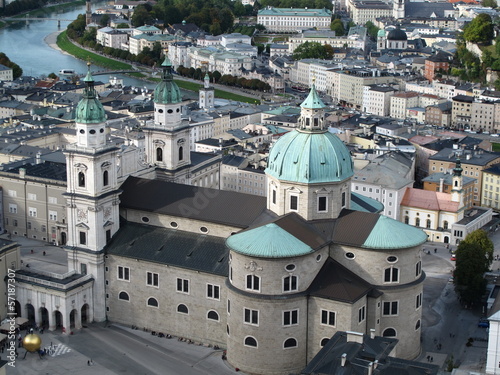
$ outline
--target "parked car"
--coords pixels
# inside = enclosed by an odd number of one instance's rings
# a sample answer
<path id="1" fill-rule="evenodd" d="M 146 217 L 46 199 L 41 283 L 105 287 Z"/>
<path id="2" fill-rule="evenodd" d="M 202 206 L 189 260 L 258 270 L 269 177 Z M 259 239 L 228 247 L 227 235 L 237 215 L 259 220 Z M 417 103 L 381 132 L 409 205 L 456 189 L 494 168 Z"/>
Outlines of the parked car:
<path id="1" fill-rule="evenodd" d="M 483 318 L 481 318 L 478 323 L 478 327 L 483 328 L 489 328 L 489 321 L 487 319 Z"/>
<path id="2" fill-rule="evenodd" d="M 455 254 L 453 254 L 450 259 L 452 261 L 456 261 L 456 257 Z"/>

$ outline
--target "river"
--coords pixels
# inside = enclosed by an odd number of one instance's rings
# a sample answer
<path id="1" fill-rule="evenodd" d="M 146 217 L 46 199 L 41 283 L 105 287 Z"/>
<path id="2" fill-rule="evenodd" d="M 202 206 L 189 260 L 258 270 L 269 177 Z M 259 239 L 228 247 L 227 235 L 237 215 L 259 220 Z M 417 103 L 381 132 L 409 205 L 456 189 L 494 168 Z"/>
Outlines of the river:
<path id="1" fill-rule="evenodd" d="M 45 40 L 48 35 L 65 29 L 71 21 L 61 21 L 60 28 L 55 20 L 39 20 L 35 21 L 30 21 L 28 26 L 25 21 L 12 23 L 7 27 L 0 29 L 0 51 L 6 54 L 10 60 L 19 65 L 23 70 L 23 74 L 36 77 L 46 76 L 52 72 L 56 74 L 62 69 L 71 69 L 82 75 L 87 69 L 86 62 L 75 58 L 72 56 L 50 47 Z M 44 17 L 72 20 L 76 19 L 78 15 L 85 13 L 85 5 L 77 5 L 68 7 L 63 10 L 48 12 Z M 146 82 L 125 76 L 117 76 L 123 78 L 126 85 L 153 88 L 155 84 Z M 100 75 L 94 78 L 104 82 L 108 82 L 110 76 Z M 98 3 L 92 3 L 93 10 L 106 4 L 106 2 Z M 103 70 L 99 67 L 94 67 L 93 70 Z"/>

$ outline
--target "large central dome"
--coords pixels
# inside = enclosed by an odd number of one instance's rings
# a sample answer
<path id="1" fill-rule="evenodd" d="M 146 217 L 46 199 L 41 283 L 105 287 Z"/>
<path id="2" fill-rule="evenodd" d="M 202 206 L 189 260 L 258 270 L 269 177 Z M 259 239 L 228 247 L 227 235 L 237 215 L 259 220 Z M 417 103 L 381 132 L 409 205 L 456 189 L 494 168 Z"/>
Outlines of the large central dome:
<path id="1" fill-rule="evenodd" d="M 317 133 L 305 132 L 294 130 L 280 138 L 272 148 L 268 160 L 268 166 L 266 173 L 278 179 L 292 182 L 311 183 L 337 182 L 352 177 L 353 173 L 353 165 L 350 153 L 347 148 L 337 136 L 329 132 Z"/>

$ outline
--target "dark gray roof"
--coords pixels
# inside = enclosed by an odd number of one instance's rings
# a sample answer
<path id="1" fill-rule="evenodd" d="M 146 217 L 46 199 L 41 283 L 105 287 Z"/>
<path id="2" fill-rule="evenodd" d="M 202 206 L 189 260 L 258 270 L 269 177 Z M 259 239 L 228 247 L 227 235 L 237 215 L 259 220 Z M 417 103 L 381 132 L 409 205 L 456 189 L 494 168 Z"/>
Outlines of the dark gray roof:
<path id="1" fill-rule="evenodd" d="M 122 185 L 123 192 L 120 197 L 121 207 L 182 217 L 188 217 L 193 219 L 245 228 L 255 221 L 259 216 L 266 213 L 266 198 L 253 195 L 173 183 L 164 181 L 143 179 L 130 176 Z"/>
<path id="2" fill-rule="evenodd" d="M 179 267 L 222 276 L 228 276 L 228 249 L 225 245 L 225 238 L 182 231 L 174 229 L 169 229 L 128 222 L 123 224 L 104 252 L 109 254 Z"/>
<path id="3" fill-rule="evenodd" d="M 66 171 L 66 164 L 46 161 L 44 161 L 38 164 L 34 163 L 27 163 L 22 165 L 18 165 L 12 169 L 8 169 L 8 165 L 4 166 L 5 172 L 14 174 L 19 176 L 19 169 L 24 168 L 26 172 L 26 176 L 44 178 L 66 182 L 67 178 Z"/>
<path id="4" fill-rule="evenodd" d="M 429 158 L 429 160 L 449 161 L 453 162 L 457 159 L 461 160 L 462 164 L 484 166 L 494 160 L 500 159 L 500 154 L 496 153 L 488 152 L 481 149 L 474 150 L 470 150 L 454 149 L 445 148 Z"/>
<path id="5" fill-rule="evenodd" d="M 410 18 L 414 19 L 419 18 L 429 18 L 434 13 L 437 18 L 444 18 L 445 16 L 444 10 L 451 11 L 455 8 L 453 4 L 448 2 L 431 2 L 415 2 L 405 1 L 405 18 Z"/>
<path id="6" fill-rule="evenodd" d="M 370 362 L 378 361 L 373 373 L 380 375 L 434 375 L 438 373 L 439 366 L 427 363 L 405 360 L 389 356 L 398 342 L 398 339 L 377 336 L 371 339 L 368 335 L 363 335 L 362 343 L 359 343 L 354 340 L 349 340 L 350 333 L 339 331 L 332 337 L 311 361 L 308 365 L 300 374 L 305 375 L 363 375 L 367 374 L 367 367 Z M 346 355 L 346 361 L 344 366 L 341 365 L 341 359 L 344 352 Z"/>
<path id="7" fill-rule="evenodd" d="M 240 167 L 246 159 L 243 157 L 238 156 L 234 155 L 224 155 L 222 158 L 222 164 L 236 167 Z"/>
<path id="8" fill-rule="evenodd" d="M 379 218 L 378 214 L 349 210 L 345 209 L 341 211 L 333 232 L 333 241 L 342 244 L 347 244 L 360 247 L 366 242 L 366 240 L 372 231 Z"/>
<path id="9" fill-rule="evenodd" d="M 334 300 L 349 303 L 353 303 L 369 293 L 377 295 L 382 295 L 373 286 L 331 258 L 329 258 L 325 263 L 309 288 L 310 295 L 312 296 Z"/>

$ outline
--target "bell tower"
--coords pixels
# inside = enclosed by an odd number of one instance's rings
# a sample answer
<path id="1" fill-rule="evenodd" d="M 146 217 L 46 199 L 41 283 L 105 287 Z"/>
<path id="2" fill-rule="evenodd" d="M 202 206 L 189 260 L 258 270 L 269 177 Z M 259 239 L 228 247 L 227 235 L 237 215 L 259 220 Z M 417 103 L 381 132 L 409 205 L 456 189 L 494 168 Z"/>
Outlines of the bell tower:
<path id="1" fill-rule="evenodd" d="M 107 142 L 106 137 L 107 132 L 105 111 L 97 96 L 89 65 L 87 74 L 84 80 L 86 86 L 81 100 L 76 107 L 76 119 L 77 143 L 67 146 L 65 152 L 67 171 L 67 190 L 65 194 L 67 203 L 68 233 L 68 241 L 65 248 L 68 254 L 68 269 L 84 274 L 92 274 L 94 278 L 93 293 L 94 321 L 102 321 L 106 320 L 105 301 L 102 297 L 105 293 L 104 270 L 104 247 L 119 228 L 119 198 L 120 192 L 117 180 L 117 156 L 119 148 Z"/>
<path id="2" fill-rule="evenodd" d="M 463 192 L 463 182 L 461 162 L 459 158 L 458 160 L 457 158 L 455 168 L 453 168 L 452 186 L 451 195 L 451 200 L 454 202 L 458 202 L 461 209 L 464 205 Z"/>
<path id="3" fill-rule="evenodd" d="M 188 183 L 184 178 L 179 179 L 175 174 L 178 170 L 191 164 L 190 157 L 190 136 L 189 123 L 181 119 L 181 108 L 182 96 L 179 88 L 173 79 L 172 68 L 172 64 L 165 53 L 165 59 L 162 65 L 162 80 L 156 87 L 154 91 L 154 123 L 144 127 L 146 146 L 146 157 L 149 164 L 156 165 L 159 169 L 164 171 L 165 178 L 181 183 Z"/>

